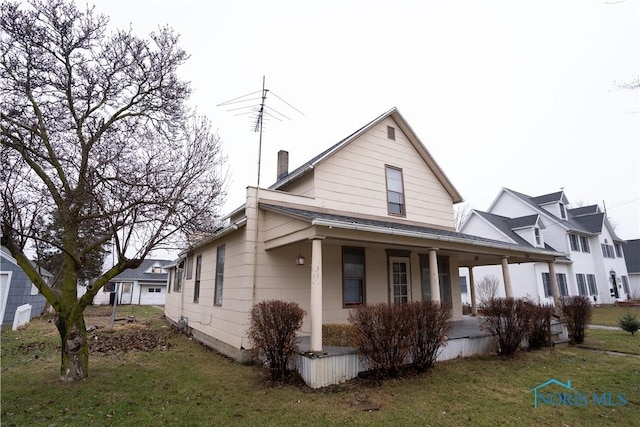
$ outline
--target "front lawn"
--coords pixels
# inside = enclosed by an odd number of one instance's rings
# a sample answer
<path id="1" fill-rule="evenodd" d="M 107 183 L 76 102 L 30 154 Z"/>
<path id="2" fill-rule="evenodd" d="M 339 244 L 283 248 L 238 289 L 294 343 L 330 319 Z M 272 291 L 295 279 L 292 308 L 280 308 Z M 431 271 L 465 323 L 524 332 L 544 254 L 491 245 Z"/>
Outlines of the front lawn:
<path id="1" fill-rule="evenodd" d="M 131 314 L 141 324 L 168 340 L 142 350 L 126 350 L 107 345 L 96 346 L 90 357 L 90 377 L 82 383 L 62 384 L 56 379 L 59 366 L 58 340 L 54 326 L 46 318 L 33 321 L 24 329 L 2 333 L 2 426 L 65 426 L 106 425 L 111 426 L 208 425 L 437 425 L 441 426 L 552 425 L 607 425 L 636 426 L 640 405 L 640 357 L 620 356 L 571 347 L 547 349 L 535 352 L 521 352 L 512 360 L 494 356 L 460 359 L 439 363 L 426 374 L 379 382 L 369 379 L 357 379 L 345 384 L 314 390 L 298 384 L 269 385 L 267 374 L 255 367 L 240 365 L 165 327 L 160 320 L 161 313 L 147 307 L 142 314 L 128 312 L 129 307 L 120 307 L 117 318 L 125 319 Z M 611 406 L 589 404 L 585 407 L 533 405 L 533 388 L 552 378 L 562 382 L 570 381 L 573 388 L 588 395 L 623 394 L 628 402 L 622 406 L 612 406 L 621 401 L 611 400 Z M 127 327 L 111 334 L 101 328 L 98 340 L 109 342 L 111 335 L 126 334 Z M 550 386 L 549 391 L 562 392 L 557 386 Z M 126 326 L 127 320 L 120 320 L 120 326 Z M 616 331 L 598 331 L 604 334 Z"/>
<path id="2" fill-rule="evenodd" d="M 628 312 L 632 314 L 636 314 L 637 318 L 640 319 L 640 307 L 622 307 L 612 305 L 608 306 L 599 306 L 593 307 L 592 317 L 590 323 L 596 325 L 619 326 L 618 320 Z"/>

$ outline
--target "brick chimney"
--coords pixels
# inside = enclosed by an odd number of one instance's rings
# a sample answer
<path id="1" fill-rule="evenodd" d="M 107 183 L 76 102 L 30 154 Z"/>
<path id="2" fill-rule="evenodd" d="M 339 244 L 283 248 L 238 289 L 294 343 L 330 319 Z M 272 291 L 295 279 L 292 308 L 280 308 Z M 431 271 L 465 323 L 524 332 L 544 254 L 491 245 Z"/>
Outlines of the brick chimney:
<path id="1" fill-rule="evenodd" d="M 288 174 L 288 166 L 289 154 L 288 152 L 284 150 L 280 150 L 278 153 L 277 166 L 277 179 L 279 179 Z"/>

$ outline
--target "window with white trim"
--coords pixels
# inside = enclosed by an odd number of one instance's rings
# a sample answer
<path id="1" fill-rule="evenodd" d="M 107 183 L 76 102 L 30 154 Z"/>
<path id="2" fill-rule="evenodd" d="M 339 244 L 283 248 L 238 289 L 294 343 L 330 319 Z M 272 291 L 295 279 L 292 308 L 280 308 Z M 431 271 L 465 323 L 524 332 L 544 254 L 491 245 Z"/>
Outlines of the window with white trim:
<path id="1" fill-rule="evenodd" d="M 571 250 L 574 251 L 580 251 L 579 239 L 577 235 L 570 233 L 569 235 Z"/>
<path id="2" fill-rule="evenodd" d="M 588 274 L 586 275 L 589 292 L 590 295 L 598 295 L 598 291 L 597 287 L 596 278 L 594 274 Z"/>
<path id="3" fill-rule="evenodd" d="M 579 236 L 580 241 L 581 251 L 586 253 L 590 253 L 590 248 L 588 240 L 589 239 L 585 236 Z"/>
<path id="4" fill-rule="evenodd" d="M 587 296 L 589 295 L 586 284 L 585 275 L 580 273 L 576 273 L 576 279 L 578 290 L 579 295 L 583 296 Z"/>
<path id="5" fill-rule="evenodd" d="M 560 296 L 563 297 L 569 296 L 567 282 L 566 275 L 563 273 L 556 273 L 556 275 L 559 291 Z"/>
<path id="6" fill-rule="evenodd" d="M 534 230 L 535 240 L 537 245 L 541 245 L 541 242 L 540 229 L 536 227 Z"/>
<path id="7" fill-rule="evenodd" d="M 343 306 L 347 307 L 365 303 L 365 285 L 366 281 L 365 272 L 365 249 L 360 247 L 342 247 L 343 299 Z"/>
<path id="8" fill-rule="evenodd" d="M 622 245 L 619 243 L 614 243 L 616 256 L 621 258 L 622 257 L 623 257 Z"/>
<path id="9" fill-rule="evenodd" d="M 602 243 L 601 245 L 603 256 L 603 257 L 608 258 L 615 258 L 615 253 L 613 245 L 609 245 L 607 239 L 605 239 L 605 243 Z"/>
<path id="10" fill-rule="evenodd" d="M 406 216 L 405 207 L 403 179 L 402 169 L 386 165 L 386 182 L 387 192 L 388 212 L 390 215 L 401 216 Z"/>
<path id="11" fill-rule="evenodd" d="M 194 303 L 198 303 L 199 301 L 201 275 L 202 255 L 198 255 L 196 259 L 195 271 L 194 292 Z"/>
<path id="12" fill-rule="evenodd" d="M 550 297 L 552 296 L 551 284 L 550 279 L 550 273 L 544 272 L 542 274 L 542 278 L 545 297 L 549 298 Z"/>
<path id="13" fill-rule="evenodd" d="M 222 306 L 223 292 L 224 266 L 225 262 L 225 246 L 224 244 L 217 247 L 216 268 L 215 282 L 214 299 L 214 306 Z"/>
<path id="14" fill-rule="evenodd" d="M 628 295 L 630 295 L 630 289 L 629 284 L 628 277 L 623 275 L 624 276 L 621 276 L 623 288 L 625 293 Z"/>
<path id="15" fill-rule="evenodd" d="M 562 220 L 567 218 L 565 205 L 563 203 L 559 203 L 559 207 Z"/>

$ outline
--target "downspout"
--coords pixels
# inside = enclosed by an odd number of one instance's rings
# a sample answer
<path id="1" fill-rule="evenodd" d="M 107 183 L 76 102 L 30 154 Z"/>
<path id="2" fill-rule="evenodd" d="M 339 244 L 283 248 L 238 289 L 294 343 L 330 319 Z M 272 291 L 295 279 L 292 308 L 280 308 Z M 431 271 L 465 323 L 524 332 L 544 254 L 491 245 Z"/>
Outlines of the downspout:
<path id="1" fill-rule="evenodd" d="M 259 225 L 259 218 L 260 214 L 259 205 L 259 173 L 258 175 L 258 186 L 256 189 L 256 194 L 255 207 L 256 213 L 255 217 L 256 223 L 255 223 L 254 246 L 253 269 L 252 299 L 252 308 L 256 302 L 257 276 L 258 249 Z"/>

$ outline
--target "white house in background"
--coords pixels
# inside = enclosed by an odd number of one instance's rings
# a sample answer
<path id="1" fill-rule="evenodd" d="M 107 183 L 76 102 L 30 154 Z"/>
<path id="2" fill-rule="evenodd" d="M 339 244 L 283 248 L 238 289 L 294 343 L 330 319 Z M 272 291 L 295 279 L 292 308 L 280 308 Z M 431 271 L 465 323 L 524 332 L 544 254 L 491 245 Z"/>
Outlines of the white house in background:
<path id="1" fill-rule="evenodd" d="M 558 259 L 552 267 L 555 271 L 551 272 L 547 263 L 530 263 L 511 266 L 510 270 L 515 296 L 531 298 L 535 301 L 552 303 L 551 275 L 556 274 L 560 296 L 581 295 L 589 296 L 595 304 L 606 304 L 630 298 L 629 279 L 623 246 L 625 242 L 616 235 L 605 215 L 596 204 L 571 209 L 564 191 L 532 197 L 504 187 L 486 212 L 473 210 L 461 227 L 460 232 L 517 244 L 524 244 L 539 248 L 545 248 L 569 255 Z M 477 268 L 476 283 L 489 274 L 499 276 L 499 271 L 492 267 Z"/>
<path id="2" fill-rule="evenodd" d="M 3 325 L 11 325 L 14 321 L 14 317 L 18 308 L 26 304 L 31 305 L 30 316 L 32 318 L 39 315 L 43 312 L 46 302 L 45 298 L 38 290 L 12 256 L 6 247 L 0 245 L 0 319 Z M 44 269 L 40 268 L 41 275 L 45 281 L 49 282 L 54 277 L 51 273 Z"/>
<path id="3" fill-rule="evenodd" d="M 632 240 L 627 240 L 624 246 L 624 253 L 629 280 L 629 286 L 632 299 L 636 300 L 640 300 L 640 239 L 636 239 Z"/>
<path id="4" fill-rule="evenodd" d="M 311 357 L 302 353 L 297 360 L 297 368 L 310 386 L 317 387 L 352 378 L 359 368 L 357 354 L 334 355 L 349 358 L 335 362 L 323 351 L 322 324 L 347 324 L 351 308 L 366 303 L 403 303 L 411 301 L 441 301 L 452 305 L 454 321 L 462 319 L 462 306 L 458 272 L 459 266 L 499 264 L 506 278 L 511 264 L 537 261 L 552 263 L 564 254 L 545 248 L 455 233 L 453 204 L 463 201 L 460 195 L 397 109 L 393 108 L 293 171 L 288 171 L 288 152 L 279 152 L 277 182 L 267 189 L 248 187 L 245 204 L 224 217 L 225 225 L 214 234 L 186 249 L 177 263 L 170 268 L 165 314 L 168 319 L 180 325 L 196 339 L 236 359 L 247 359 L 251 344 L 247 337 L 252 306 L 259 301 L 276 299 L 296 302 L 307 312 L 300 334 L 310 351 L 324 357 Z M 505 284 L 507 294 L 512 292 L 508 278 Z M 462 352 L 449 357 L 460 357 Z"/>
<path id="5" fill-rule="evenodd" d="M 167 285 L 167 272 L 164 266 L 171 264 L 171 260 L 145 259 L 138 268 L 126 270 L 113 278 L 94 298 L 93 303 L 97 305 L 104 304 L 112 304 L 116 300 L 118 305 L 123 304 L 150 305 L 165 305 Z"/>

